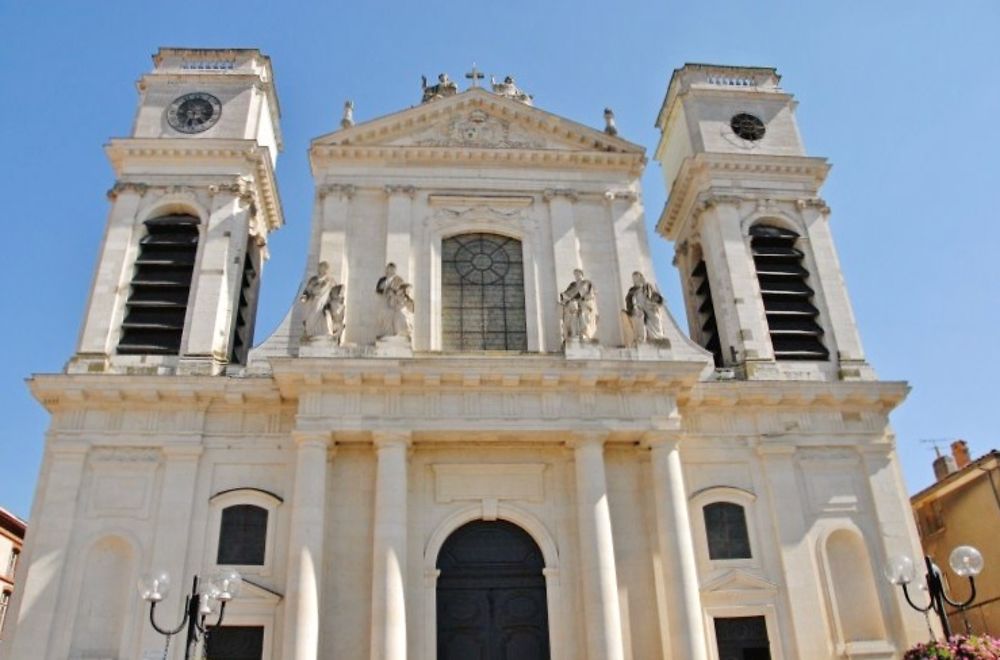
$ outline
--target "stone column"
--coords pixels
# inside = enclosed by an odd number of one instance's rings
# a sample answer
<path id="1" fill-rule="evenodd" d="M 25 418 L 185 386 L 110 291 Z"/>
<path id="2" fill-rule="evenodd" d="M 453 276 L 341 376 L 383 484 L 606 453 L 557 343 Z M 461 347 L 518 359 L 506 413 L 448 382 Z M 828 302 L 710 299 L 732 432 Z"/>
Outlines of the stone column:
<path id="1" fill-rule="evenodd" d="M 152 560 L 148 568 L 150 572 L 164 570 L 172 577 L 172 587 L 166 598 L 158 605 L 157 610 L 160 614 L 182 612 L 183 597 L 189 592 L 190 576 L 185 570 L 188 547 L 191 537 L 191 524 L 199 460 L 203 450 L 201 444 L 184 444 L 180 445 L 165 445 L 162 449 L 164 458 L 162 483 L 152 550 Z M 162 649 L 163 637 L 144 622 L 142 629 L 142 650 Z"/>
<path id="2" fill-rule="evenodd" d="M 587 657 L 591 660 L 624 660 L 624 651 L 617 577 L 603 453 L 606 433 L 581 433 L 568 444 L 574 449 L 581 566 L 583 581 L 583 605 L 585 616 Z"/>
<path id="3" fill-rule="evenodd" d="M 415 186 L 387 185 L 385 189 L 388 197 L 386 250 L 386 261 L 396 264 L 398 273 L 408 282 L 413 282 L 413 274 L 410 262 L 412 223 L 412 203 L 415 192 Z"/>
<path id="4" fill-rule="evenodd" d="M 41 502 L 33 507 L 33 515 L 28 528 L 25 550 L 6 627 L 9 635 L 13 631 L 13 638 L 5 640 L 5 657 L 18 660 L 36 660 L 52 656 L 52 647 L 72 633 L 70 621 L 57 619 L 57 608 L 65 614 L 68 608 L 59 607 L 68 586 L 64 584 L 72 550 L 71 544 L 86 457 L 90 445 L 86 443 L 51 438 L 43 467 L 41 481 L 36 496 Z"/>
<path id="5" fill-rule="evenodd" d="M 561 289 L 566 284 L 572 281 L 572 270 L 581 267 L 579 243 L 575 226 L 573 206 L 579 196 L 574 190 L 546 190 L 543 197 L 548 201 L 550 215 L 557 288 Z"/>
<path id="6" fill-rule="evenodd" d="M 407 656 L 406 611 L 405 594 L 407 554 L 407 495 L 408 449 L 411 441 L 410 432 L 394 431 L 375 431 L 372 436 L 377 458 L 374 512 L 372 606 L 370 656 L 372 660 L 405 660 Z"/>
<path id="7" fill-rule="evenodd" d="M 314 272 L 320 261 L 327 261 L 330 266 L 330 272 L 340 284 L 347 283 L 348 275 L 347 244 L 348 226 L 352 200 L 356 191 L 353 185 L 331 184 L 319 187 L 318 192 L 322 213 L 322 222 L 316 224 L 311 242 L 314 250 L 318 250 L 318 254 L 309 256 L 307 267 L 310 274 Z"/>
<path id="8" fill-rule="evenodd" d="M 815 625 L 816 613 L 824 611 L 826 603 L 817 580 L 813 536 L 810 532 L 811 521 L 806 518 L 804 505 L 786 506 L 785 502 L 798 502 L 802 497 L 803 490 L 798 484 L 798 467 L 795 460 L 796 446 L 784 444 L 758 445 L 757 451 L 763 465 L 769 498 L 769 504 L 780 549 L 780 555 L 792 624 L 792 632 L 799 658 L 830 657 L 825 630 Z"/>
<path id="9" fill-rule="evenodd" d="M 651 459 L 657 536 L 666 584 L 662 609 L 666 611 L 669 633 L 660 637 L 671 647 L 663 649 L 665 657 L 682 658 L 686 660 L 707 660 L 706 632 L 704 627 L 698 575 L 679 448 L 679 438 L 674 434 L 663 432 L 649 433 L 645 440 L 651 451 Z"/>
<path id="10" fill-rule="evenodd" d="M 296 447 L 295 483 L 292 495 L 290 524 L 282 658 L 289 660 L 317 660 L 319 656 L 319 621 L 325 518 L 327 463 L 331 442 L 330 433 L 316 433 L 294 432 L 293 437 Z"/>

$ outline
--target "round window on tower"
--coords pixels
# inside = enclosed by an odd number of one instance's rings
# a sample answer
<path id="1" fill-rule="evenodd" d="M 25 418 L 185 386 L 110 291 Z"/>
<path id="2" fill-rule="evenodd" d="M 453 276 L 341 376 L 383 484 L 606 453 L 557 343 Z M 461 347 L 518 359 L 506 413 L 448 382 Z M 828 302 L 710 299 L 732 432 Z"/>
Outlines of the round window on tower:
<path id="1" fill-rule="evenodd" d="M 765 126 L 762 120 L 756 116 L 746 113 L 740 113 L 732 117 L 730 125 L 734 133 L 739 137 L 745 140 L 752 141 L 757 141 L 763 138 L 765 134 Z"/>

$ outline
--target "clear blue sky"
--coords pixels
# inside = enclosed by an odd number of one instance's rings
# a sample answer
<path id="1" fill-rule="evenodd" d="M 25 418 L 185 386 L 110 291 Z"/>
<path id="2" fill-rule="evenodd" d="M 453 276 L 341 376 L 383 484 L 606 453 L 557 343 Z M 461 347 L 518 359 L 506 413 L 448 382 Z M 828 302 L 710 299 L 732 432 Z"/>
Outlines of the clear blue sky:
<path id="1" fill-rule="evenodd" d="M 257 340 L 274 328 L 293 297 L 303 271 L 313 193 L 305 152 L 310 138 L 334 129 L 345 97 L 355 99 L 358 122 L 418 103 L 420 76 L 447 71 L 457 80 L 475 62 L 488 73 L 514 75 L 543 109 L 599 127 L 605 105 L 616 109 L 621 136 L 654 150 L 658 135 L 653 126 L 671 71 L 686 62 L 776 66 L 786 89 L 798 95 L 801 132 L 811 154 L 828 157 L 835 167 L 823 192 L 833 210 L 832 226 L 868 357 L 883 378 L 908 380 L 914 391 L 893 418 L 910 491 L 929 485 L 932 451 L 919 439 L 963 437 L 977 456 L 1000 444 L 993 416 L 1000 407 L 993 370 L 1000 364 L 1000 299 L 995 259 L 1000 245 L 1000 65 L 1000 5 L 995 0 L 839 2 L 766 1 L 524 2 L 257 2 L 0 2 L 0 70 L 4 76 L 0 107 L 4 245 L 0 335 L 0 506 L 28 515 L 48 418 L 22 382 L 31 373 L 60 371 L 74 349 L 108 208 L 104 194 L 114 181 L 101 147 L 110 137 L 128 135 L 137 101 L 134 81 L 151 67 L 150 55 L 160 46 L 257 47 L 273 57 L 286 146 L 277 167 L 287 226 L 274 237 L 264 279 Z M 658 274 L 675 316 L 684 319 L 671 245 L 653 237 Z M 648 222 L 656 219 L 666 196 L 659 165 L 650 163 L 643 181 Z"/>

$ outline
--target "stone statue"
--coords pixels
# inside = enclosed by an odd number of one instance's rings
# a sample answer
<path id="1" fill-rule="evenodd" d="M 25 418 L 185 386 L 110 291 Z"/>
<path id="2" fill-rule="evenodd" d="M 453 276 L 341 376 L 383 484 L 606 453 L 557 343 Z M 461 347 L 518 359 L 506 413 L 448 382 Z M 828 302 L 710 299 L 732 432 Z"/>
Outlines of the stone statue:
<path id="1" fill-rule="evenodd" d="M 338 285 L 335 280 L 329 273 L 329 264 L 325 261 L 318 263 L 316 275 L 309 278 L 298 301 L 302 309 L 303 339 L 308 340 L 323 337 L 330 337 L 338 346 L 341 342 L 344 328 L 345 304 L 343 285 Z"/>
<path id="2" fill-rule="evenodd" d="M 345 100 L 342 119 L 340 124 L 342 128 L 348 128 L 354 126 L 355 122 L 353 116 L 354 108 L 354 104 L 352 100 Z"/>
<path id="3" fill-rule="evenodd" d="M 491 76 L 491 85 L 492 89 L 495 94 L 516 100 L 531 106 L 533 100 L 533 96 L 527 94 L 516 85 L 513 76 L 506 76 L 503 82 L 497 83 L 495 76 Z"/>
<path id="4" fill-rule="evenodd" d="M 625 308 L 622 312 L 625 329 L 626 346 L 634 346 L 648 342 L 662 342 L 666 339 L 663 330 L 661 311 L 664 299 L 653 284 L 647 282 L 642 273 L 637 271 L 632 273 L 633 285 L 627 292 L 625 299 Z"/>
<path id="5" fill-rule="evenodd" d="M 426 76 L 421 76 L 422 82 L 422 90 L 423 94 L 421 103 L 426 103 L 430 101 L 454 95 L 458 93 L 458 88 L 456 83 L 450 79 L 447 73 L 441 73 L 438 77 L 438 84 L 429 86 L 427 82 Z"/>
<path id="6" fill-rule="evenodd" d="M 585 342 L 597 342 L 597 320 L 598 319 L 596 293 L 592 282 L 584 277 L 584 272 L 580 269 L 573 269 L 574 281 L 560 294 L 559 302 L 562 307 L 562 329 L 564 342 L 575 339 Z"/>
<path id="7" fill-rule="evenodd" d="M 396 274 L 396 267 L 393 262 L 386 265 L 385 275 L 378 280 L 375 293 L 379 296 L 381 304 L 377 320 L 377 339 L 383 339 L 394 337 L 402 337 L 409 341 L 412 337 L 414 300 L 413 299 L 413 287 Z"/>
<path id="8" fill-rule="evenodd" d="M 604 116 L 606 124 L 604 131 L 607 134 L 611 136 L 618 136 L 614 111 L 610 108 L 605 108 L 604 112 Z"/>

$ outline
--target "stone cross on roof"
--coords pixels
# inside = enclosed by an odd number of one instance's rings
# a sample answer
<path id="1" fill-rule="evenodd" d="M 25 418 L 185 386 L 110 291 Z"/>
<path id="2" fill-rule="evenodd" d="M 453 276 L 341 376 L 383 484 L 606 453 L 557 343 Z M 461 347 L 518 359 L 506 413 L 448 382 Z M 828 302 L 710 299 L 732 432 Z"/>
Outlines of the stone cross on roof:
<path id="1" fill-rule="evenodd" d="M 472 70 L 464 75 L 466 78 L 471 80 L 471 87 L 474 88 L 478 87 L 478 80 L 484 79 L 485 75 L 477 69 L 475 61 L 472 66 Z"/>

